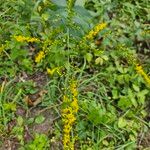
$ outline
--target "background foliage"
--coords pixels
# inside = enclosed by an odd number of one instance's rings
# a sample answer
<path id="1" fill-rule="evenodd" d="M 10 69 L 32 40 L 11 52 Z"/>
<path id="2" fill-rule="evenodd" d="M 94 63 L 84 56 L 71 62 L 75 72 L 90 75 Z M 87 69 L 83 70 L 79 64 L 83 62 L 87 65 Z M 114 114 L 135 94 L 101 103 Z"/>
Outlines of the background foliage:
<path id="1" fill-rule="evenodd" d="M 149 85 L 135 69 L 135 65 L 130 56 L 134 57 L 140 65 L 142 65 L 148 77 L 149 76 L 150 60 L 149 62 L 150 52 L 149 34 L 150 29 L 149 24 L 150 17 L 149 4 L 147 0 L 140 1 L 140 0 L 121 1 L 117 0 L 78 0 L 74 1 L 56 0 L 11 0 L 1 0 L 0 3 L 0 99 L 0 127 L 1 147 L 5 146 L 3 143 L 10 141 L 14 141 L 20 145 L 16 149 L 33 149 L 40 145 L 39 150 L 57 148 L 62 150 L 63 126 L 61 118 L 62 100 L 66 89 L 68 90 L 69 85 L 68 81 L 72 79 L 77 80 L 79 110 L 76 116 L 76 122 L 72 130 L 71 137 L 77 137 L 74 143 L 75 149 L 90 149 L 94 150 L 103 149 L 118 149 L 116 150 L 129 149 L 146 148 L 150 145 L 142 145 L 142 142 L 149 130 L 149 112 L 148 112 L 150 92 Z M 48 125 L 53 129 L 44 133 L 37 133 L 34 129 L 34 125 L 41 124 L 47 121 L 48 116 L 43 113 L 46 109 L 52 112 L 53 123 Z M 106 27 L 90 40 L 84 40 L 84 38 L 96 25 L 102 23 L 107 23 Z M 33 103 L 31 96 L 38 95 Z M 25 115 L 18 113 L 20 109 L 25 112 Z M 33 38 L 38 39 L 32 42 Z M 29 134 L 26 139 L 27 132 Z M 36 60 L 38 56 L 39 61 Z M 21 36 L 19 40 L 18 36 Z"/>

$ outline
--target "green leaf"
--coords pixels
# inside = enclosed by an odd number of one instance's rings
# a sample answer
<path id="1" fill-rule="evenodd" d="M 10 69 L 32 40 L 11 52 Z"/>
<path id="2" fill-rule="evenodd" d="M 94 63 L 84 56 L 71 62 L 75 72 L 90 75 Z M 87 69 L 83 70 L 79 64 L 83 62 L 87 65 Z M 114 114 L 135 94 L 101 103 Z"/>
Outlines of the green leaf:
<path id="1" fill-rule="evenodd" d="M 40 124 L 43 122 L 44 122 L 45 118 L 44 116 L 40 115 L 36 117 L 35 122 L 35 123 Z"/>
<path id="2" fill-rule="evenodd" d="M 108 146 L 109 144 L 110 143 L 106 140 L 104 140 L 102 141 L 103 145 Z"/>
<path id="3" fill-rule="evenodd" d="M 28 124 L 32 124 L 34 122 L 34 118 L 29 118 L 27 121 Z"/>
<path id="4" fill-rule="evenodd" d="M 95 63 L 96 65 L 101 64 L 102 66 L 103 62 L 103 59 L 101 57 L 97 57 L 99 58 L 96 58 Z"/>
<path id="5" fill-rule="evenodd" d="M 58 0 L 60 1 L 56 0 L 52 0 L 52 2 L 58 6 L 66 6 L 66 0 Z"/>
<path id="6" fill-rule="evenodd" d="M 122 96 L 118 102 L 118 107 L 119 107 L 124 110 L 132 106 L 132 105 L 131 101 L 125 96 Z"/>
<path id="7" fill-rule="evenodd" d="M 134 107 L 137 107 L 138 106 L 137 102 L 135 98 L 135 95 L 131 89 L 129 87 L 128 91 L 128 95 L 129 99 L 132 103 Z"/>
<path id="8" fill-rule="evenodd" d="M 130 133 L 129 137 L 131 141 L 136 141 L 136 139 L 135 135 L 131 134 Z"/>
<path id="9" fill-rule="evenodd" d="M 23 119 L 20 115 L 17 119 L 17 122 L 19 126 L 22 126 L 24 121 L 23 120 Z"/>
<path id="10" fill-rule="evenodd" d="M 136 107 L 138 106 L 136 99 L 133 97 L 129 99 L 131 100 L 131 101 L 135 108 Z"/>
<path id="11" fill-rule="evenodd" d="M 86 0 L 76 0 L 76 3 L 74 4 L 84 7 L 85 1 Z"/>
<path id="12" fill-rule="evenodd" d="M 124 128 L 127 124 L 129 122 L 125 121 L 127 120 L 122 117 L 120 117 L 118 121 L 118 127 L 120 128 Z"/>
<path id="13" fill-rule="evenodd" d="M 117 89 L 113 89 L 112 91 L 113 99 L 117 99 L 118 97 L 118 90 Z"/>
<path id="14" fill-rule="evenodd" d="M 85 55 L 87 61 L 90 62 L 92 61 L 93 55 L 90 53 L 86 53 L 86 57 Z"/>
<path id="15" fill-rule="evenodd" d="M 140 88 L 136 85 L 134 84 L 132 85 L 134 90 L 137 92 L 139 92 Z"/>
<path id="16" fill-rule="evenodd" d="M 143 90 L 139 92 L 138 91 L 137 98 L 138 96 L 138 101 L 140 104 L 144 104 L 145 102 L 145 96 L 150 92 L 146 89 L 144 90 Z"/>
<path id="17" fill-rule="evenodd" d="M 42 13 L 42 19 L 46 21 L 48 20 L 49 16 L 49 14 L 48 13 L 44 13 L 43 15 Z"/>
<path id="18" fill-rule="evenodd" d="M 109 57 L 108 59 L 108 56 L 104 55 L 100 56 L 106 61 L 108 61 Z"/>
<path id="19" fill-rule="evenodd" d="M 124 75 L 120 74 L 122 75 L 117 75 L 117 79 L 120 84 L 124 84 L 125 80 L 124 82 Z"/>
<path id="20" fill-rule="evenodd" d="M 4 106 L 4 110 L 12 111 L 16 111 L 16 103 L 11 103 L 13 102 L 9 103 L 5 103 L 3 104 Z"/>
<path id="21" fill-rule="evenodd" d="M 89 104 L 88 109 L 88 115 L 87 116 L 90 121 L 95 125 L 96 125 L 103 123 L 107 123 L 105 122 L 109 121 L 107 115 L 106 114 L 106 110 L 101 107 L 100 105 L 93 101 Z"/>

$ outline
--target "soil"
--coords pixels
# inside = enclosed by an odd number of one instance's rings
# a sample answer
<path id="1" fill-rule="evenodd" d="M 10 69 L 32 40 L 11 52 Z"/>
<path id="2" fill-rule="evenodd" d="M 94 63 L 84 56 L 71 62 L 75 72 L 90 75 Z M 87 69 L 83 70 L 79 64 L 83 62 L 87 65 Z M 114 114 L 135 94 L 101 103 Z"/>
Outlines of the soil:
<path id="1" fill-rule="evenodd" d="M 140 135 L 139 133 L 139 138 L 138 145 L 139 143 L 138 150 L 150 150 L 150 130 L 147 130 L 149 131 L 145 134 L 141 133 Z"/>
<path id="2" fill-rule="evenodd" d="M 27 120 L 30 118 L 36 118 L 36 116 L 40 114 L 40 115 L 44 116 L 45 120 L 40 124 L 33 123 L 30 125 L 25 125 L 24 128 L 24 139 L 25 143 L 27 143 L 32 140 L 35 133 L 43 134 L 47 135 L 50 139 L 52 139 L 54 140 L 50 141 L 51 148 L 49 149 L 54 150 L 60 150 L 62 149 L 62 145 L 60 141 L 56 140 L 53 139 L 54 135 L 55 136 L 53 132 L 55 127 L 55 121 L 61 117 L 58 117 L 58 114 L 55 114 L 54 109 L 50 108 L 46 108 L 46 109 L 39 106 L 39 104 L 40 102 L 41 104 L 43 95 L 47 93 L 44 89 L 45 84 L 46 86 L 47 80 L 47 75 L 41 72 L 37 72 L 32 75 L 27 75 L 26 73 L 22 73 L 18 78 L 17 77 L 14 84 L 17 82 L 22 82 L 31 80 L 35 83 L 37 91 L 37 92 L 33 94 L 27 95 L 26 96 L 24 99 L 29 100 L 25 102 L 27 102 L 29 108 L 30 109 L 26 110 L 22 107 L 18 106 L 17 109 L 16 114 L 15 112 L 16 117 L 20 116 Z M 18 141 L 17 138 L 11 136 L 10 134 L 12 130 L 16 125 L 17 123 L 16 119 L 12 120 L 8 123 L 6 138 L 5 136 L 2 140 L 3 142 L 0 146 L 0 150 L 16 150 L 21 146 Z M 29 102 L 30 99 L 30 104 Z"/>

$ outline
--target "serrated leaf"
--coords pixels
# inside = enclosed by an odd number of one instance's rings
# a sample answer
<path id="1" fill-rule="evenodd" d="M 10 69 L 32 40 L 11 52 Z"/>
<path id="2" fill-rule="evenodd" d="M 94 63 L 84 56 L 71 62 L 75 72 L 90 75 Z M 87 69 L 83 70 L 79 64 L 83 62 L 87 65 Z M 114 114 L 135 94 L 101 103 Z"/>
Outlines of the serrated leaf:
<path id="1" fill-rule="evenodd" d="M 45 120 L 45 117 L 41 115 L 40 115 L 36 117 L 35 122 L 35 123 L 40 124 Z"/>
<path id="2" fill-rule="evenodd" d="M 118 102 L 118 107 L 119 107 L 124 110 L 132 106 L 132 105 L 131 101 L 127 98 L 128 97 L 122 96 Z"/>

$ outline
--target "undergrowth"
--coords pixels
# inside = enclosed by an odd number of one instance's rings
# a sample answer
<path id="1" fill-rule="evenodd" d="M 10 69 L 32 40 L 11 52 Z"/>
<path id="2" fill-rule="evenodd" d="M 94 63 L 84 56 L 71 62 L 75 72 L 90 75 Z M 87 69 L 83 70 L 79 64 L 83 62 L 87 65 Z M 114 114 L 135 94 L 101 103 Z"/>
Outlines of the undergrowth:
<path id="1" fill-rule="evenodd" d="M 76 149 L 87 150 L 131 150 L 148 148 L 150 145 L 142 145 L 143 138 L 149 130 L 149 114 L 148 109 L 150 93 L 150 82 L 149 69 L 150 65 L 149 56 L 149 20 L 149 6 L 147 1 L 127 1 L 109 0 L 105 1 L 101 0 L 50 0 L 17 0 L 13 1 L 5 0 L 1 0 L 0 5 L 0 108 L 0 143 L 2 149 L 13 148 L 23 150 L 31 150 L 58 149 L 71 150 Z"/>

